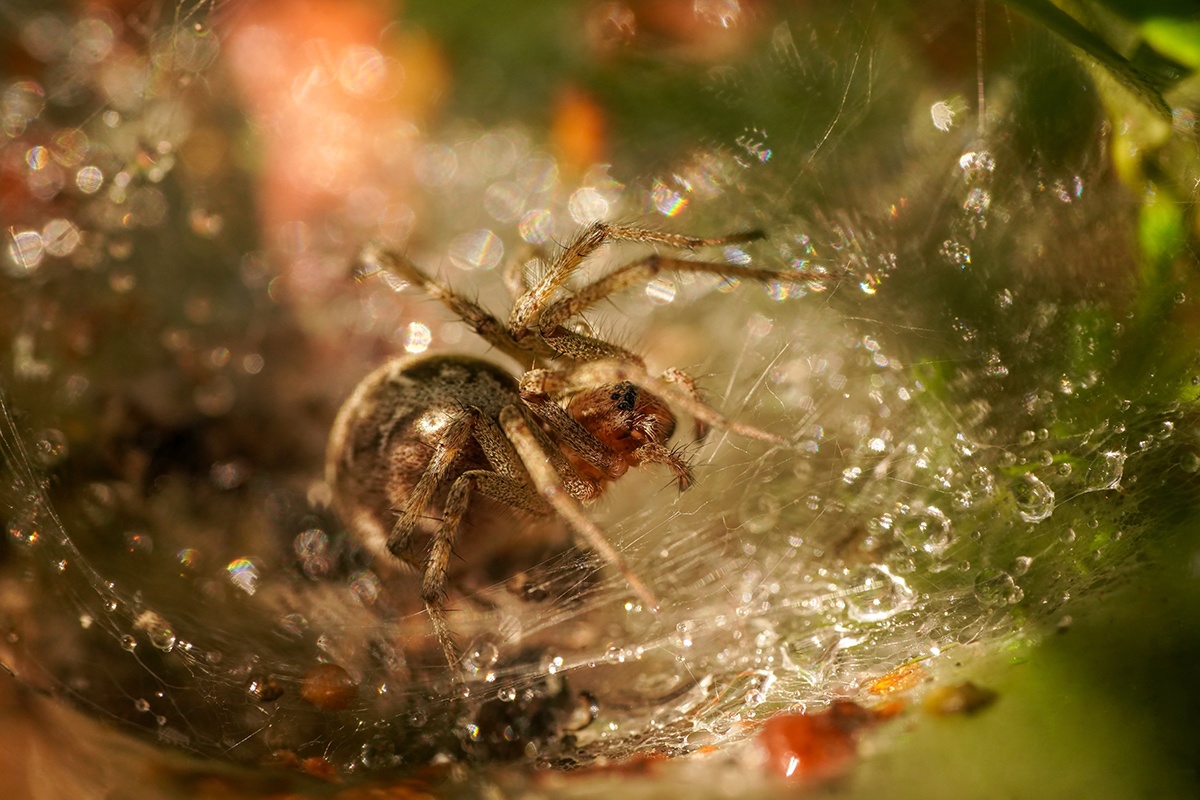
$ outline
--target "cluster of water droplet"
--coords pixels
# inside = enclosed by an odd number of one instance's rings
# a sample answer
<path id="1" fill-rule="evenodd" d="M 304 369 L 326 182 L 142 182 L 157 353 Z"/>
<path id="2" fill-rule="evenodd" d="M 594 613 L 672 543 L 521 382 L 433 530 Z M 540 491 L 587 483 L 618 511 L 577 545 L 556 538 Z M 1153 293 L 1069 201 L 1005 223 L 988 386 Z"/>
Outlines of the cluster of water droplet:
<path id="1" fill-rule="evenodd" d="M 182 85 L 213 61 L 220 43 L 202 29 L 178 25 L 140 49 L 126 44 L 120 22 L 99 12 L 78 21 L 46 14 L 27 21 L 20 40 L 33 56 L 61 67 L 2 87 L 4 165 L 30 210 L 14 224 L 4 276 L 48 308 L 73 294 L 70 281 L 52 282 L 57 266 L 99 278 L 107 293 L 88 302 L 99 327 L 129 314 L 153 333 L 134 386 L 111 387 L 129 366 L 94 356 L 90 329 L 17 316 L 12 359 L 20 410 L 51 397 L 28 437 L 22 421 L 4 417 L 6 547 L 46 572 L 37 617 L 6 614 L 4 660 L 25 677 L 51 672 L 62 689 L 179 747 L 254 762 L 307 747 L 349 772 L 500 753 L 575 761 L 651 747 L 682 752 L 740 735 L 743 721 L 849 692 L 899 665 L 1049 618 L 1119 564 L 1131 522 L 1116 508 L 1151 462 L 1176 446 L 1182 410 L 1105 390 L 1100 374 L 1110 359 L 1057 363 L 1029 343 L 1061 334 L 1101 352 L 1113 325 L 1093 309 L 1046 301 L 987 272 L 1003 248 L 987 237 L 1038 223 L 1034 213 L 994 193 L 996 181 L 1021 173 L 977 144 L 957 158 L 944 143 L 930 162 L 957 165 L 932 183 L 952 185 L 949 218 L 926 251 L 907 249 L 885 222 L 803 211 L 766 132 L 751 127 L 729 147 L 685 154 L 670 172 L 627 187 L 602 167 L 573 178 L 524 131 L 466 128 L 417 145 L 410 169 L 425 193 L 435 248 L 414 243 L 412 256 L 456 284 L 498 285 L 497 269 L 522 245 L 551 246 L 593 220 L 647 217 L 675 230 L 708 234 L 771 222 L 769 242 L 723 251 L 724 259 L 815 275 L 807 286 L 783 281 L 761 289 L 663 276 L 621 307 L 622 316 L 687 332 L 646 342 L 647 354 L 701 365 L 717 408 L 785 436 L 787 446 L 768 448 L 716 433 L 696 457 L 699 486 L 677 501 L 652 480 L 619 482 L 596 515 L 665 602 L 656 614 L 634 601 L 622 581 L 574 552 L 542 566 L 547 584 L 571 587 L 544 601 L 517 602 L 505 585 L 481 588 L 485 600 L 463 612 L 463 683 L 416 644 L 430 639 L 411 580 L 366 555 L 327 511 L 317 444 L 299 420 L 331 413 L 340 397 L 307 381 L 261 383 L 288 354 L 295 331 L 261 308 L 279 296 L 261 254 L 233 258 L 230 286 L 170 294 L 160 261 L 136 256 L 171 253 L 152 234 L 183 218 L 197 239 L 225 241 L 221 217 L 172 199 L 179 160 L 200 172 L 225 139 L 209 127 L 180 150 L 196 112 Z M 355 336 L 385 335 L 408 353 L 469 345 L 461 325 L 378 292 L 347 305 Z M 375 209 L 370 224 L 397 241 L 409 236 L 415 215 L 365 188 L 348 206 Z M 963 293 L 977 279 L 987 309 L 924 307 L 924 282 Z M 1087 206 L 1084 178 L 1065 174 L 1035 191 L 1061 207 Z M 295 220 L 272 232 L 299 263 L 314 246 L 310 224 Z M 105 112 L 71 127 L 50 121 L 88 97 L 101 98 Z M 250 321 L 280 328 L 287 347 L 240 340 Z M 1178 463 L 1188 475 L 1200 469 L 1200 458 L 1185 448 Z M 169 325 L 141 309 L 177 305 Z M 752 205 L 754 194 L 778 193 L 769 212 Z"/>

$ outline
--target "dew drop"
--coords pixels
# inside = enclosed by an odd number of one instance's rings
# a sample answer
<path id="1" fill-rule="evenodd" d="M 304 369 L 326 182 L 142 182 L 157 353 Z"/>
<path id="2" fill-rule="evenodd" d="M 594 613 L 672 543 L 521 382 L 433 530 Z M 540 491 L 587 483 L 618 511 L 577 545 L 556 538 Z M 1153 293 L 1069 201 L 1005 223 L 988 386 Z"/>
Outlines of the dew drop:
<path id="1" fill-rule="evenodd" d="M 19 544 L 29 546 L 37 543 L 40 537 L 40 533 L 38 527 L 31 518 L 26 517 L 9 522 L 6 528 L 9 536 L 11 540 Z"/>
<path id="2" fill-rule="evenodd" d="M 482 638 L 475 641 L 468 647 L 463 660 L 464 667 L 471 673 L 477 675 L 491 669 L 499 659 L 499 650 L 493 642 L 486 638 Z"/>
<path id="3" fill-rule="evenodd" d="M 609 203 L 599 191 L 592 187 L 582 187 L 574 192 L 568 200 L 568 212 L 573 220 L 580 225 L 590 224 L 604 219 L 609 214 Z"/>
<path id="4" fill-rule="evenodd" d="M 35 231 L 26 230 L 11 233 L 8 248 L 8 258 L 7 271 L 13 277 L 20 277 L 33 271 L 41 264 L 45 254 L 44 244 L 41 234 Z"/>
<path id="5" fill-rule="evenodd" d="M 46 223 L 43 229 L 42 234 L 46 252 L 50 255 L 61 257 L 67 256 L 74 252 L 82 241 L 82 235 L 78 227 L 69 220 L 61 218 L 55 218 Z"/>
<path id="6" fill-rule="evenodd" d="M 739 510 L 743 520 L 743 530 L 748 534 L 762 534 L 774 529 L 779 522 L 781 510 L 781 505 L 778 499 L 770 494 L 762 493 L 755 493 L 746 498 Z"/>
<path id="7" fill-rule="evenodd" d="M 902 578 L 892 573 L 886 565 L 874 564 L 853 569 L 848 576 L 850 586 L 846 594 L 847 613 L 853 619 L 860 622 L 878 622 L 886 620 L 911 607 L 915 601 L 915 593 Z"/>
<path id="8" fill-rule="evenodd" d="M 81 168 L 76 174 L 76 185 L 84 194 L 92 194 L 99 190 L 103 184 L 104 178 L 103 172 L 98 167 L 89 165 Z"/>
<path id="9" fill-rule="evenodd" d="M 249 595 L 253 595 L 257 589 L 259 574 L 257 567 L 249 558 L 243 557 L 230 562 L 226 567 L 227 576 L 234 585 Z"/>
<path id="10" fill-rule="evenodd" d="M 978 574 L 974 583 L 974 592 L 977 599 L 986 607 L 998 607 L 1018 603 L 1023 597 L 1023 592 L 1010 574 L 1002 570 L 984 570 Z"/>
<path id="11" fill-rule="evenodd" d="M 1026 474 L 1022 482 L 1013 487 L 1017 499 L 1018 513 L 1021 519 L 1027 522 L 1038 522 L 1047 518 L 1053 513 L 1055 501 L 1055 493 L 1038 478 L 1031 474 Z"/>
<path id="12" fill-rule="evenodd" d="M 119 640 L 120 646 L 128 652 L 133 652 L 137 646 L 137 640 L 131 635 L 126 634 L 121 636 Z"/>
<path id="13" fill-rule="evenodd" d="M 480 269 L 491 269 L 497 266 L 503 258 L 504 248 L 502 241 L 489 229 L 479 229 L 459 235 L 450 243 L 448 254 L 452 262 L 461 269 L 469 270 Z"/>
<path id="14" fill-rule="evenodd" d="M 175 634 L 166 620 L 155 612 L 150 610 L 142 612 L 133 624 L 135 628 L 145 631 L 150 642 L 154 647 L 165 652 L 170 652 L 175 646 L 177 639 Z"/>
<path id="15" fill-rule="evenodd" d="M 942 555 L 953 540 L 952 524 L 949 518 L 936 506 L 926 506 L 922 508 L 913 509 L 907 517 L 897 520 L 896 529 L 898 537 L 911 548 L 923 551 L 936 557 Z"/>
<path id="16" fill-rule="evenodd" d="M 1089 467 L 1086 478 L 1086 491 L 1098 491 L 1118 488 L 1123 474 L 1123 467 L 1127 457 L 1125 453 L 1120 451 L 1110 451 L 1101 454 Z"/>

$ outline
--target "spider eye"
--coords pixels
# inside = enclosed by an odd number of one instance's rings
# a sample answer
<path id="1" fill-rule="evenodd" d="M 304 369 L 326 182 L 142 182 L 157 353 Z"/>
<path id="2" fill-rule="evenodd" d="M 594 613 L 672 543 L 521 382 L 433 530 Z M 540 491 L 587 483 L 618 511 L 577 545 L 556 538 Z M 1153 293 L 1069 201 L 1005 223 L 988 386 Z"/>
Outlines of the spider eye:
<path id="1" fill-rule="evenodd" d="M 623 411 L 632 411 L 635 407 L 638 394 L 638 388 L 631 383 L 626 382 L 618 385 L 615 391 L 611 397 L 617 404 L 617 409 Z"/>

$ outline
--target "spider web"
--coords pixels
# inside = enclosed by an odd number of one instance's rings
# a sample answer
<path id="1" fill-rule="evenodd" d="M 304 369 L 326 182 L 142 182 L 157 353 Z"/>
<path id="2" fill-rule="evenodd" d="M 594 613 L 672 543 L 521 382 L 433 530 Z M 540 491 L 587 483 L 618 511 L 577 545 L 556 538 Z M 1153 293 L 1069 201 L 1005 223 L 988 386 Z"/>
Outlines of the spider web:
<path id="1" fill-rule="evenodd" d="M 789 438 L 779 447 L 714 431 L 703 443 L 679 436 L 697 466 L 698 486 L 677 498 L 665 474 L 621 481 L 590 511 L 665 602 L 655 614 L 589 555 L 572 549 L 525 570 L 550 596 L 523 602 L 507 581 L 482 581 L 452 597 L 453 621 L 465 647 L 466 683 L 457 686 L 425 652 L 431 639 L 410 581 L 370 559 L 329 513 L 321 473 L 324 427 L 351 386 L 386 349 L 486 351 L 432 303 L 409 302 L 378 283 L 277 303 L 281 275 L 235 212 L 245 176 L 224 178 L 199 191 L 185 144 L 230 122 L 222 93 L 195 87 L 228 80 L 215 65 L 223 43 L 201 17 L 213 9 L 183 3 L 141 39 L 105 15 L 80 19 L 60 11 L 20 16 L 21 42 L 34 50 L 56 24 L 93 46 L 127 35 L 98 57 L 159 88 L 139 104 L 109 86 L 106 103 L 71 103 L 69 91 L 102 96 L 80 69 L 48 88 L 5 77 L 6 150 L 40 166 L 19 174 L 36 200 L 11 234 L 3 300 L 10 329 L 0 441 L 5 466 L 4 663 L 22 682 L 177 750 L 249 765 L 318 757 L 340 775 L 408 772 L 437 760 L 565 766 L 738 743 L 770 713 L 850 697 L 871 703 L 874 682 L 904 666 L 1047 631 L 1080 596 L 1119 578 L 1144 534 L 1191 500 L 1162 501 L 1165 464 L 1196 470 L 1170 379 L 1134 381 L 1116 346 L 1134 258 L 1125 242 L 1135 207 L 1105 171 L 1101 114 L 1082 99 L 1075 149 L 1050 156 L 1018 104 L 996 99 L 979 136 L 972 118 L 943 129 L 920 111 L 942 100 L 911 64 L 891 19 L 871 5 L 816 19 L 802 46 L 796 21 L 779 22 L 759 56 L 707 75 L 709 100 L 747 123 L 743 134 L 704 142 L 625 184 L 603 169 L 572 179 L 520 129 L 459 124 L 413 146 L 425 193 L 420 238 L 402 223 L 354 218 L 361 197 L 330 215 L 342 246 L 321 256 L 344 266 L 349 244 L 377 236 L 400 240 L 417 263 L 502 312 L 499 263 L 526 245 L 551 248 L 591 219 L 646 220 L 683 233 L 764 228 L 769 240 L 722 252 L 729 261 L 822 272 L 820 283 L 761 287 L 687 276 L 665 278 L 588 316 L 588 328 L 644 352 L 651 367 L 682 366 L 701 377 L 714 408 Z M 336 663 L 357 687 L 345 710 L 304 699 L 315 665 Z M 1034 76 L 1065 63 L 1041 42 L 1021 59 Z M 612 247 L 587 268 L 602 272 L 639 254 Z"/>

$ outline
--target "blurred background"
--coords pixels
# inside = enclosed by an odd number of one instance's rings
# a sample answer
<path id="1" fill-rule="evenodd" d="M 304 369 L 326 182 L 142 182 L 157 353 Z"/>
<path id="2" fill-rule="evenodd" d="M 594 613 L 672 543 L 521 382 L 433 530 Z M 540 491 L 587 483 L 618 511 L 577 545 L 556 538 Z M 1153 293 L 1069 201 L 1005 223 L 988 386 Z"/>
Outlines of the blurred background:
<path id="1" fill-rule="evenodd" d="M 1200 790 L 1190 689 L 1200 653 L 1196 267 L 1200 18 L 1188 2 L 785 2 L 781 0 L 649 0 L 481 4 L 354 0 L 0 1 L 0 387 L 3 391 L 0 602 L 5 797 L 596 796 L 614 791 L 756 798 L 786 790 L 849 797 L 1188 797 Z M 589 314 L 587 328 L 635 349 L 653 369 L 687 368 L 721 412 L 785 436 L 782 448 L 726 435 L 678 440 L 697 468 L 697 487 L 678 496 L 666 474 L 618 482 L 590 512 L 665 601 L 654 615 L 593 557 L 574 548 L 510 569 L 502 555 L 460 552 L 470 578 L 451 597 L 468 680 L 456 687 L 437 658 L 411 582 L 371 557 L 332 514 L 323 474 L 327 431 L 341 402 L 374 366 L 399 353 L 460 352 L 499 358 L 435 302 L 356 266 L 363 245 L 381 241 L 497 313 L 506 313 L 503 268 L 545 256 L 597 219 L 703 236 L 762 228 L 767 239 L 707 256 L 815 277 L 763 287 L 681 275 L 660 277 Z M 588 266 L 596 275 L 646 253 L 610 246 Z"/>

